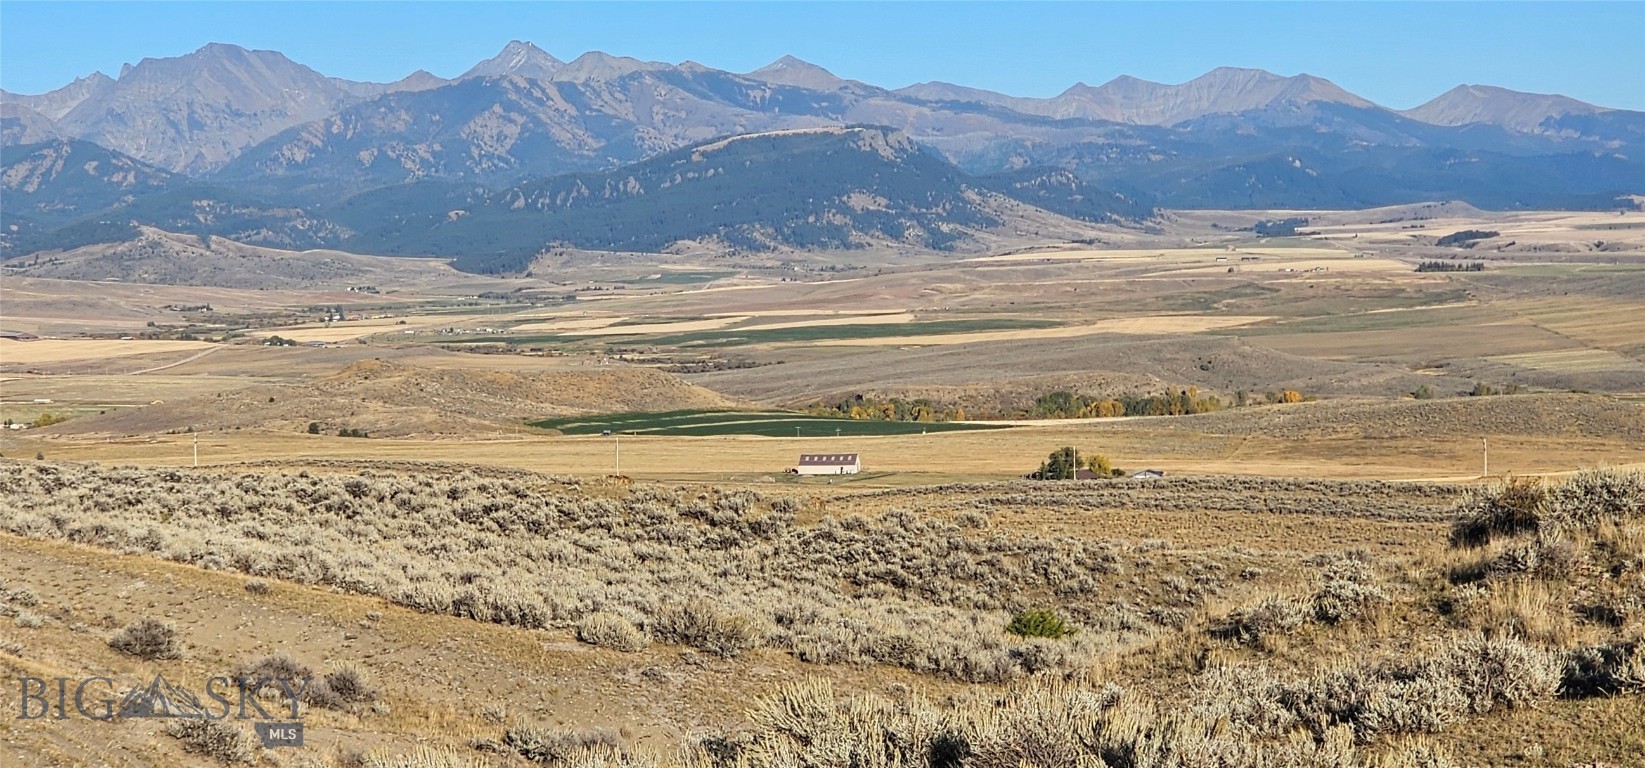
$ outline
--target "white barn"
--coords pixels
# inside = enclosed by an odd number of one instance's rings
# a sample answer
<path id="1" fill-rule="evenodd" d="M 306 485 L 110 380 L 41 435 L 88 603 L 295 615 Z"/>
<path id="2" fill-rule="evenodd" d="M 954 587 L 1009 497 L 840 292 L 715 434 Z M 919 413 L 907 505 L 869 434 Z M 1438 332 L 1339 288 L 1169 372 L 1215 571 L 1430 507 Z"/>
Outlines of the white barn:
<path id="1" fill-rule="evenodd" d="M 857 474 L 861 469 L 859 455 L 855 453 L 837 453 L 835 454 L 801 454 L 796 470 L 798 475 L 824 475 Z"/>

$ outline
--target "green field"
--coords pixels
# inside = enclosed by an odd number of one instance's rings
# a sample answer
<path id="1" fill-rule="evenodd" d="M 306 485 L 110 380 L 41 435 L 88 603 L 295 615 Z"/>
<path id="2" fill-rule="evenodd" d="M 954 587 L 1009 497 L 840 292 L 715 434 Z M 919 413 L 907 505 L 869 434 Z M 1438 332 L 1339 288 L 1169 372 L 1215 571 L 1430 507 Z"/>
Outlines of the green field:
<path id="1" fill-rule="evenodd" d="M 656 413 L 633 413 L 551 419 L 531 422 L 532 427 L 557 430 L 568 435 L 598 435 L 608 430 L 614 433 L 657 436 L 697 436 L 748 435 L 778 437 L 815 437 L 899 435 L 932 432 L 1003 428 L 998 426 L 941 422 L 902 422 L 843 419 L 787 412 L 715 411 L 688 410 Z"/>

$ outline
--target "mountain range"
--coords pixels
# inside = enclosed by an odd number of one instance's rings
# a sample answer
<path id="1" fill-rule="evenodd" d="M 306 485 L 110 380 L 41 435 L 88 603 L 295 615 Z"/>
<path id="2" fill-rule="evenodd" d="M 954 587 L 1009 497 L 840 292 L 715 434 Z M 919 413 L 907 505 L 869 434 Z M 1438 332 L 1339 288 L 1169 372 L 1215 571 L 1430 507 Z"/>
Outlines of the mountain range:
<path id="1" fill-rule="evenodd" d="M 870 125 L 895 153 L 885 159 L 934 184 L 937 197 L 960 194 L 936 179 L 964 177 L 963 187 L 1076 217 L 1147 216 L 1150 207 L 1342 208 L 1457 198 L 1485 208 L 1615 207 L 1619 195 L 1645 193 L 1645 113 L 1607 109 L 1561 96 L 1528 94 L 1480 85 L 1462 85 L 1412 110 L 1388 110 L 1316 76 L 1222 67 L 1178 86 L 1122 77 L 1094 87 L 1079 83 L 1052 98 L 1024 98 L 935 81 L 893 90 L 838 77 L 821 67 L 789 56 L 746 74 L 590 52 L 566 62 L 527 42 L 517 41 L 450 81 L 420 70 L 395 83 L 357 82 L 323 75 L 280 54 L 216 43 L 175 58 L 145 59 L 111 78 L 97 72 L 40 96 L 0 93 L 0 143 L 5 144 L 0 243 L 10 255 L 121 230 L 110 221 L 158 226 L 178 220 L 275 245 L 355 244 L 411 252 L 418 244 L 382 233 L 405 230 L 412 220 L 364 221 L 357 215 L 393 198 L 415 212 L 446 204 L 458 189 L 465 199 L 530 201 L 525 189 L 558 190 L 730 136 L 761 134 L 760 151 L 745 159 L 769 173 L 802 174 L 797 157 L 828 163 L 814 154 L 820 129 Z M 758 223 L 775 236 L 742 237 L 746 221 L 696 233 L 753 248 L 859 243 L 897 231 L 928 248 L 957 246 L 917 214 L 935 199 L 899 182 L 883 208 L 907 214 L 894 229 L 847 205 L 825 213 L 850 220 L 849 235 L 814 238 L 776 220 Z M 863 199 L 879 180 L 829 174 L 841 198 Z M 589 239 L 586 232 L 571 239 L 583 247 L 656 247 L 655 238 Z M 522 219 L 507 226 L 544 234 L 560 226 Z M 1027 173 L 1028 186 L 998 186 L 1008 173 Z M 654 183 L 642 197 L 641 208 L 660 198 Z M 770 210 L 792 212 L 807 207 L 791 200 Z M 636 182 L 664 165 L 628 171 Z M 544 216 L 569 222 L 576 207 Z M 924 167 L 928 161 L 945 165 L 947 177 Z M 863 174 L 887 169 L 852 163 Z M 1077 200 L 1123 201 L 1093 207 Z M 736 175 L 751 184 L 760 172 Z"/>

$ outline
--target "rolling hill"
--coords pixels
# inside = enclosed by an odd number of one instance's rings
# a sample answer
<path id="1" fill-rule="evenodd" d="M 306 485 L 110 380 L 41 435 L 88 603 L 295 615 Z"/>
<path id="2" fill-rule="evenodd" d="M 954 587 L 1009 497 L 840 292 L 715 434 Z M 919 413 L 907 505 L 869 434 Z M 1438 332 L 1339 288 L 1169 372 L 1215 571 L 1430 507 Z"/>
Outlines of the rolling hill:
<path id="1" fill-rule="evenodd" d="M 339 220 L 360 232 L 350 245 L 375 253 L 456 254 L 458 267 L 476 271 L 518 271 L 549 246 L 566 246 L 602 250 L 661 251 L 681 241 L 713 240 L 729 248 L 760 251 L 785 248 L 846 249 L 879 243 L 942 251 L 963 247 L 973 233 L 1007 225 L 999 199 L 1015 199 L 1070 217 L 1098 223 L 1151 212 L 1146 206 L 1092 188 L 1066 172 L 987 179 L 973 178 L 925 151 L 905 135 L 880 127 L 802 129 L 740 136 L 700 144 L 608 172 L 553 177 L 474 197 L 448 186 L 426 185 L 420 195 L 402 187 L 358 195 L 339 211 Z"/>
<path id="2" fill-rule="evenodd" d="M 1146 218 L 1153 212 L 1148 200 L 1094 187 L 1066 170 L 1030 169 L 988 178 L 968 175 L 898 132 L 874 127 L 825 127 L 742 135 L 705 142 L 612 170 L 554 176 L 496 189 L 473 184 L 433 181 L 378 187 L 332 205 L 277 206 L 223 184 L 196 182 L 84 142 L 63 142 L 9 148 L 5 178 L 29 227 L 5 238 L 7 254 L 138 240 L 137 226 L 283 248 L 339 248 L 363 254 L 452 257 L 459 269 L 489 273 L 521 271 L 544 250 L 560 247 L 616 251 L 660 251 L 682 241 L 711 242 L 722 248 L 754 251 L 857 248 L 878 244 L 931 251 L 964 250 L 978 233 L 1015 225 L 1024 215 L 1098 224 Z"/>

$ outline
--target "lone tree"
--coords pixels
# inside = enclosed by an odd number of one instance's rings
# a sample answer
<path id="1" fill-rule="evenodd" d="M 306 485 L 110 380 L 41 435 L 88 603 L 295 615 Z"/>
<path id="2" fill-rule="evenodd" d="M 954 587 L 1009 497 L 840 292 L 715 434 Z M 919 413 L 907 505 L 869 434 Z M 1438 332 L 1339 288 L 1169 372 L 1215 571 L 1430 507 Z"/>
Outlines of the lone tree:
<path id="1" fill-rule="evenodd" d="M 1071 446 L 1065 446 L 1051 453 L 1034 475 L 1035 479 L 1047 480 L 1066 479 L 1074 479 L 1076 467 L 1076 449 Z"/>

